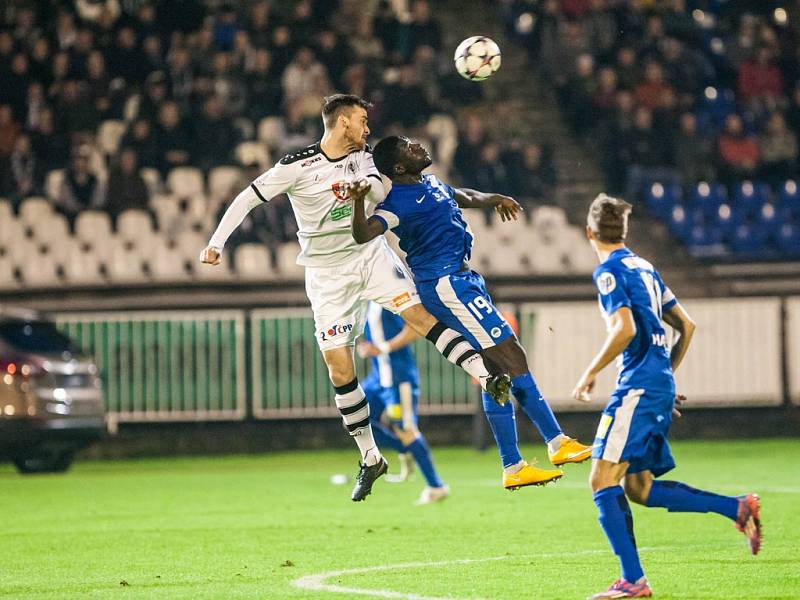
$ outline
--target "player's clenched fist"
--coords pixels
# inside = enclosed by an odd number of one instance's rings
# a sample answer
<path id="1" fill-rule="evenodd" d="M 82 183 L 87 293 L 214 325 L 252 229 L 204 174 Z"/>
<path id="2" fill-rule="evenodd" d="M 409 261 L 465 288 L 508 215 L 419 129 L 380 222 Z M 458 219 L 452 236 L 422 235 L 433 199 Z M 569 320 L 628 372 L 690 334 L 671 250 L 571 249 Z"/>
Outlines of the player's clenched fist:
<path id="1" fill-rule="evenodd" d="M 361 179 L 356 181 L 355 181 L 348 186 L 348 191 L 351 198 L 356 201 L 360 201 L 364 200 L 371 189 L 371 184 L 365 179 Z"/>
<path id="2" fill-rule="evenodd" d="M 200 261 L 207 264 L 216 265 L 220 264 L 221 260 L 221 251 L 217 248 L 213 246 L 208 246 L 204 248 L 200 255 Z"/>

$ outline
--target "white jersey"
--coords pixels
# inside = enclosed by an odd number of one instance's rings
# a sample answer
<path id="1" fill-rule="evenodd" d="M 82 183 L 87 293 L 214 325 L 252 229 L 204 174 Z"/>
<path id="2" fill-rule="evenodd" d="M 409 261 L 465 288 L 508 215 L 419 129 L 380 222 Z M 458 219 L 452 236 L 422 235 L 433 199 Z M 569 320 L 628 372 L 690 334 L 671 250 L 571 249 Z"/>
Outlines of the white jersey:
<path id="1" fill-rule="evenodd" d="M 352 203 L 347 190 L 349 184 L 358 179 L 371 178 L 372 188 L 368 199 L 376 202 L 383 198 L 383 183 L 375 166 L 369 149 L 351 153 L 337 160 L 330 160 L 321 149 L 318 142 L 301 151 L 288 155 L 253 181 L 251 187 L 262 202 L 284 193 L 288 195 L 298 226 L 298 237 L 301 248 L 298 263 L 305 266 L 331 266 L 347 262 L 352 257 L 369 251 L 374 241 L 367 244 L 356 244 L 351 232 Z"/>

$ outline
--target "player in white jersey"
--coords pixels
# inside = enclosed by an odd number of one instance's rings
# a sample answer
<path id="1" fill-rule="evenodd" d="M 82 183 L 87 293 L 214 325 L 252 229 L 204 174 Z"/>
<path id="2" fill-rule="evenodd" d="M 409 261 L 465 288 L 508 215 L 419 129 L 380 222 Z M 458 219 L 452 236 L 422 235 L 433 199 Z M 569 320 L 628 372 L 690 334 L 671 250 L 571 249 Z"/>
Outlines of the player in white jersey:
<path id="1" fill-rule="evenodd" d="M 325 130 L 321 141 L 303 150 L 286 156 L 270 169 L 258 177 L 233 200 L 200 258 L 204 263 L 219 264 L 225 242 L 251 209 L 283 193 L 288 195 L 299 227 L 298 238 L 302 249 L 297 262 L 305 267 L 306 290 L 313 310 L 317 339 L 336 393 L 335 400 L 346 427 L 357 443 L 361 454 L 360 469 L 352 495 L 354 501 L 363 500 L 370 492 L 374 481 L 386 472 L 388 465 L 375 444 L 369 420 L 369 406 L 356 377 L 353 356 L 355 341 L 363 332 L 368 302 L 372 300 L 401 316 L 418 333 L 427 337 L 447 359 L 481 381 L 483 388 L 502 404 L 507 398 L 511 380 L 504 374 L 489 374 L 481 356 L 462 335 L 439 322 L 421 305 L 414 283 L 401 261 L 381 237 L 366 244 L 357 244 L 351 235 L 352 189 L 366 185 L 366 179 L 381 180 L 366 142 L 369 133 L 367 110 L 371 104 L 356 96 L 339 94 L 325 99 L 322 114 Z M 367 194 L 366 200 L 374 205 L 384 199 L 383 186 L 375 184 Z"/>

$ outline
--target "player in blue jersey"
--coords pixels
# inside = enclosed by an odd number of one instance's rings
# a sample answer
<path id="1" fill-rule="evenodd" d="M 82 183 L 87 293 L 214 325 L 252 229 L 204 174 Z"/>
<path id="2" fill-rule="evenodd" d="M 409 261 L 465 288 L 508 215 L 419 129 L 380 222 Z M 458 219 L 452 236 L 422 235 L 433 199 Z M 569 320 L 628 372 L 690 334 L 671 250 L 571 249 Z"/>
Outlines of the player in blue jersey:
<path id="1" fill-rule="evenodd" d="M 622 576 L 607 590 L 591 598 L 650 597 L 652 593 L 639 561 L 633 529 L 632 515 L 626 498 L 648 507 L 663 507 L 672 512 L 712 512 L 728 517 L 748 538 L 752 554 L 757 554 L 761 544 L 760 505 L 758 495 L 724 496 L 693 488 L 683 483 L 654 479 L 673 469 L 675 464 L 667 439 L 672 417 L 683 398 L 676 395 L 673 373 L 684 358 L 695 329 L 695 324 L 650 263 L 624 246 L 631 204 L 601 193 L 592 203 L 588 217 L 587 236 L 600 261 L 594 275 L 602 314 L 607 324 L 608 334 L 605 342 L 576 385 L 573 394 L 577 400 L 590 401 L 596 376 L 620 354 L 620 370 L 615 391 L 603 412 L 593 447 L 593 462 L 590 481 L 601 524 L 622 567 Z M 671 326 L 679 336 L 670 349 L 662 320 Z"/>
<path id="2" fill-rule="evenodd" d="M 431 164 L 431 156 L 421 145 L 400 137 L 387 137 L 374 148 L 373 159 L 378 170 L 392 180 L 392 189 L 384 201 L 377 206 L 374 215 L 367 220 L 364 210 L 364 184 L 354 184 L 351 192 L 354 202 L 352 226 L 355 241 L 365 243 L 391 229 L 397 234 L 414 277 L 423 306 L 446 326 L 462 334 L 480 352 L 487 364 L 512 377 L 512 393 L 547 443 L 550 461 L 557 466 L 589 460 L 592 449 L 564 435 L 551 409 L 543 398 L 529 369 L 526 355 L 509 324 L 493 304 L 486 290 L 483 278 L 467 266 L 474 238 L 459 209 L 494 207 L 503 221 L 515 219 L 521 208 L 512 198 L 465 189 L 454 189 L 432 175 L 423 175 L 422 171 Z M 503 466 L 503 486 L 510 490 L 529 485 L 543 485 L 564 475 L 559 469 L 542 469 L 526 463 L 519 453 L 513 404 L 499 405 L 484 394 L 483 406 L 498 445 Z"/>
<path id="3" fill-rule="evenodd" d="M 372 302 L 367 310 L 367 321 L 364 336 L 366 341 L 358 346 L 359 355 L 371 357 L 371 371 L 362 385 L 370 407 L 373 434 L 380 445 L 392 448 L 402 457 L 413 456 L 427 483 L 416 504 L 421 505 L 444 500 L 449 494 L 449 489 L 443 482 L 436 471 L 426 439 L 418 429 L 417 406 L 419 395 L 418 371 L 411 345 L 419 336 L 400 317 Z M 385 415 L 392 427 L 384 426 L 381 418 Z M 402 461 L 406 477 L 409 469 L 408 463 Z"/>

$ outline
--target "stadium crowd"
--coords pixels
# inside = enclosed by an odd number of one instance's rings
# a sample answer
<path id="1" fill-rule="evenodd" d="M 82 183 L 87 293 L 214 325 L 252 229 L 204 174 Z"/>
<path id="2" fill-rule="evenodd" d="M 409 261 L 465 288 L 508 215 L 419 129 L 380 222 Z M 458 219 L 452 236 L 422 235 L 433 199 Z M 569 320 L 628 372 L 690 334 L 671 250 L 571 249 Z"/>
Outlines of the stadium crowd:
<path id="1" fill-rule="evenodd" d="M 762 179 L 774 185 L 796 174 L 800 128 L 800 60 L 797 13 L 781 8 L 787 3 L 766 1 L 756 3 L 678 0 L 544 0 L 537 2 L 510 0 L 502 2 L 514 33 L 524 41 L 545 78 L 554 83 L 563 111 L 574 133 L 595 146 L 603 163 L 609 189 L 633 198 L 642 193 L 644 183 L 654 180 L 687 184 L 714 179 L 730 184 L 747 179 Z"/>

